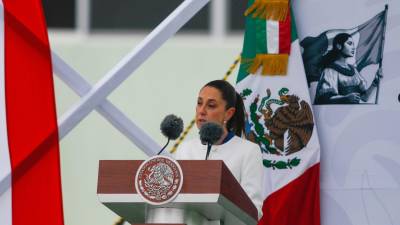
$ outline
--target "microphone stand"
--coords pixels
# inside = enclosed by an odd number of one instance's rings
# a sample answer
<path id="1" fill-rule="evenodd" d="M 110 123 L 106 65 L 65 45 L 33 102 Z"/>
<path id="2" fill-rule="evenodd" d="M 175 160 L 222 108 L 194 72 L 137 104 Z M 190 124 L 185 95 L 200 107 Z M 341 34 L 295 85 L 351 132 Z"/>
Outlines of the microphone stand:
<path id="1" fill-rule="evenodd" d="M 207 151 L 205 160 L 208 160 L 209 155 L 211 150 L 212 144 L 211 143 L 207 143 Z"/>
<path id="2" fill-rule="evenodd" d="M 167 146 L 169 144 L 170 140 L 170 138 L 168 138 L 168 140 L 166 144 L 164 146 L 158 153 L 157 155 L 160 155 Z"/>

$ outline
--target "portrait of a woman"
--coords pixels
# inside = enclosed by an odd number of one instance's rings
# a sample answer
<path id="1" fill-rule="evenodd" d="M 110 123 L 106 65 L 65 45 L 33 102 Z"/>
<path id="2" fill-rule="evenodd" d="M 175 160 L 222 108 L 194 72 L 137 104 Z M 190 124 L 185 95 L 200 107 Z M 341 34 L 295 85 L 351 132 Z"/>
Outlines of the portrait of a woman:
<path id="1" fill-rule="evenodd" d="M 367 82 L 357 69 L 356 65 L 352 65 L 347 62 L 349 58 L 354 57 L 356 48 L 351 35 L 345 33 L 341 33 L 334 36 L 332 49 L 326 54 L 324 56 L 321 63 L 322 63 L 323 70 L 319 81 L 317 87 L 315 99 L 315 104 L 358 104 L 361 102 L 367 102 L 372 92 L 375 90 L 382 75 L 381 69 L 378 69 L 374 79 L 369 87 L 367 86 Z"/>

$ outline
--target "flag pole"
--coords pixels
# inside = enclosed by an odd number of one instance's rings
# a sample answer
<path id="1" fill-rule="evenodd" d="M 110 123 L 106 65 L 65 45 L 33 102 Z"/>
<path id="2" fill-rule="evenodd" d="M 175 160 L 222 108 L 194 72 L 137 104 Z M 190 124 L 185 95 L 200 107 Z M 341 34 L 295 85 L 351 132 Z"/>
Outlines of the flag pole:
<path id="1" fill-rule="evenodd" d="M 388 4 L 385 4 L 385 17 L 383 26 L 382 42 L 382 46 L 381 55 L 379 63 L 379 68 L 377 69 L 382 69 L 383 53 L 384 49 L 385 37 L 386 30 L 387 18 L 388 8 Z M 380 80 L 378 80 L 376 94 L 375 100 L 375 104 L 378 104 L 379 93 L 380 87 Z"/>

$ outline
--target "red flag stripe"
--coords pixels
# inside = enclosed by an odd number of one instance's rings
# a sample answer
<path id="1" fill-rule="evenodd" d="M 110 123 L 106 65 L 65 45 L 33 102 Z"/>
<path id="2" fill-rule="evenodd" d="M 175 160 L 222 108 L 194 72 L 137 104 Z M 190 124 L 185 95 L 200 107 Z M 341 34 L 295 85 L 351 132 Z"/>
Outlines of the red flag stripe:
<path id="1" fill-rule="evenodd" d="M 4 6 L 4 19 L 5 27 L 4 31 L 5 55 L 5 84 L 7 129 L 12 172 L 12 225 L 19 225 L 32 223 L 39 224 L 52 224 L 59 225 L 63 224 L 63 217 L 59 155 L 58 138 L 50 52 L 45 21 L 40 0 L 3 0 Z"/>
<path id="2" fill-rule="evenodd" d="M 320 165 L 318 162 L 303 173 L 303 174 L 285 186 L 272 194 L 264 201 L 262 210 L 264 214 L 257 225 L 287 225 L 291 224 L 302 225 L 320 225 L 320 198 L 319 177 Z"/>
<path id="3" fill-rule="evenodd" d="M 282 54 L 290 54 L 291 42 L 291 17 L 290 10 L 288 10 L 288 13 L 285 21 L 279 22 L 279 39 L 280 43 L 279 44 L 279 53 Z"/>

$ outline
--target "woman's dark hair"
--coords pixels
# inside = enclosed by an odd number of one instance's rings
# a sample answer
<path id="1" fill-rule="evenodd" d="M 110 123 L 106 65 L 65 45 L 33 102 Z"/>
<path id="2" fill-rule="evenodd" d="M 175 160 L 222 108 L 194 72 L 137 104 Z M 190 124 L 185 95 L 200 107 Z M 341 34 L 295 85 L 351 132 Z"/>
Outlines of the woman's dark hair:
<path id="1" fill-rule="evenodd" d="M 332 48 L 328 53 L 324 55 L 321 61 L 321 65 L 324 67 L 325 67 L 331 64 L 338 59 L 341 53 L 341 49 L 340 49 L 336 46 L 341 45 L 339 46 L 343 47 L 345 42 L 351 37 L 351 35 L 347 33 L 340 33 L 336 35 L 333 40 Z"/>
<path id="2" fill-rule="evenodd" d="M 244 128 L 245 120 L 245 111 L 243 101 L 240 95 L 236 91 L 234 87 L 228 82 L 223 80 L 214 80 L 203 86 L 206 87 L 212 87 L 217 89 L 221 92 L 222 98 L 227 102 L 225 109 L 228 109 L 232 107 L 236 109 L 234 114 L 231 119 L 227 123 L 227 127 L 228 131 L 233 131 L 237 136 L 241 137 L 244 132 L 245 132 Z"/>

